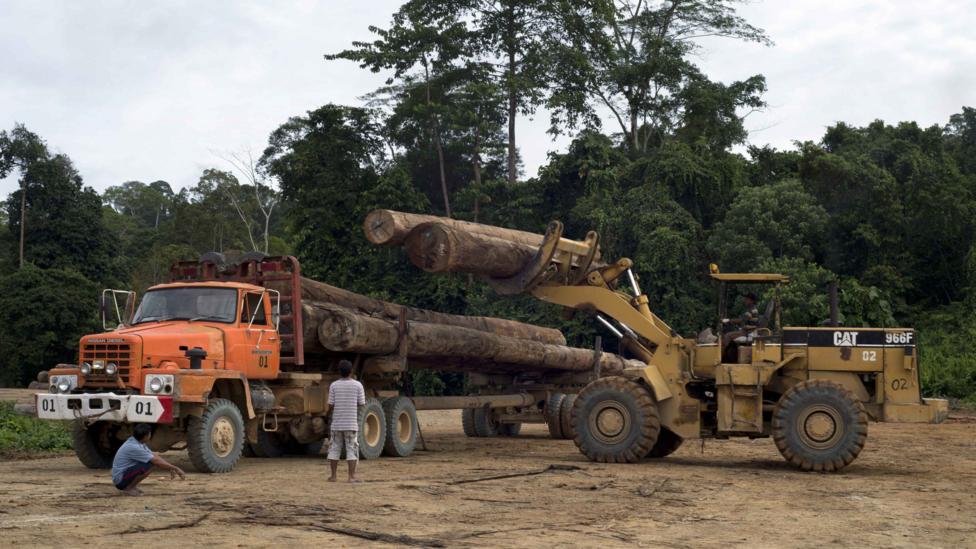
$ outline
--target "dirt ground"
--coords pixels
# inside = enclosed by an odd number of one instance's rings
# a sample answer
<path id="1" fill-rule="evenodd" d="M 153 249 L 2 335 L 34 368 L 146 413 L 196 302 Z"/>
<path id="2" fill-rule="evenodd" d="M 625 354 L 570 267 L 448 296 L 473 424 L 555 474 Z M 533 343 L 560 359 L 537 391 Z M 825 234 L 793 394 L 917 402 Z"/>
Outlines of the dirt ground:
<path id="1" fill-rule="evenodd" d="M 787 546 L 976 547 L 976 417 L 959 417 L 941 425 L 871 424 L 867 447 L 855 463 L 838 474 L 803 473 L 786 466 L 769 439 L 717 441 L 687 443 L 670 458 L 634 465 L 604 465 L 585 461 L 570 441 L 549 439 L 542 425 L 527 425 L 521 436 L 511 439 L 474 439 L 462 435 L 458 412 L 422 412 L 421 420 L 428 449 L 405 459 L 386 458 L 362 462 L 363 484 L 327 483 L 324 456 L 277 459 L 244 458 L 234 473 L 221 475 L 190 474 L 185 482 L 169 481 L 167 475 L 154 475 L 142 484 L 147 495 L 140 498 L 117 496 L 106 473 L 83 468 L 73 456 L 0 462 L 0 546 L 82 546 L 208 545 L 234 547 L 275 545 L 349 547 L 357 546 L 528 547 L 628 546 L 661 547 Z M 459 483 L 488 476 L 544 471 L 535 475 Z M 191 470 L 186 453 L 172 452 L 165 457 Z M 383 541 L 365 541 L 356 535 L 389 536 Z"/>

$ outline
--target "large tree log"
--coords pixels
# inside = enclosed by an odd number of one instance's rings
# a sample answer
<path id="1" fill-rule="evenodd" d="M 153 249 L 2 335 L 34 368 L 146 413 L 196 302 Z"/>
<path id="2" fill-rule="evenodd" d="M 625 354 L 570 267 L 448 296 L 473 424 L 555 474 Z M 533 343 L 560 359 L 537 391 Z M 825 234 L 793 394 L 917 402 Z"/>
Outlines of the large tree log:
<path id="1" fill-rule="evenodd" d="M 378 245 L 398 245 L 403 243 L 410 232 L 420 225 L 433 222 L 443 223 L 465 232 L 498 238 L 536 248 L 542 244 L 543 236 L 539 234 L 434 216 L 401 212 L 389 210 L 374 210 L 367 215 L 363 225 L 364 233 L 369 241 Z"/>
<path id="2" fill-rule="evenodd" d="M 397 321 L 402 313 L 407 320 L 462 327 L 515 338 L 565 346 L 566 339 L 559 330 L 527 324 L 510 320 L 488 317 L 454 315 L 409 307 L 372 298 L 303 277 L 302 282 L 302 294 L 304 303 L 310 307 L 341 307 L 376 317 Z M 303 319 L 307 324 L 304 330 L 306 337 L 310 330 L 317 329 L 318 321 L 315 311 L 306 310 Z"/>
<path id="3" fill-rule="evenodd" d="M 594 368 L 594 351 L 518 339 L 455 326 L 412 321 L 407 323 L 404 346 L 407 357 L 449 357 L 453 359 L 469 359 L 505 364 L 521 365 L 529 369 L 568 371 L 586 371 Z M 338 308 L 322 309 L 322 319 L 318 329 L 319 342 L 326 348 L 335 352 L 350 352 L 387 355 L 398 351 L 400 337 L 398 325 L 392 321 L 366 316 Z M 600 368 L 603 372 L 618 372 L 627 366 L 643 366 L 642 362 L 629 360 L 610 353 L 601 353 L 599 358 Z"/>
<path id="4" fill-rule="evenodd" d="M 404 247 L 411 261 L 418 267 L 428 272 L 436 273 L 449 272 L 462 272 L 497 278 L 507 278 L 518 274 L 535 255 L 538 248 L 496 237 L 457 229 L 441 222 L 424 224 L 414 229 L 407 237 L 404 243 Z"/>

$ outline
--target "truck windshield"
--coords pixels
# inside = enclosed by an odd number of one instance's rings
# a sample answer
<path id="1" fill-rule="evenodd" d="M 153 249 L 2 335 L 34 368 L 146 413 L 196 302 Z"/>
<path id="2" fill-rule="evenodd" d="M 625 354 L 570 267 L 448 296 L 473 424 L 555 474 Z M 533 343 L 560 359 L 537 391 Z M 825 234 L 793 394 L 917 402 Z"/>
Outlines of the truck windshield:
<path id="1" fill-rule="evenodd" d="M 204 320 L 231 323 L 236 320 L 237 290 L 230 288 L 189 287 L 153 290 L 146 293 L 134 316 L 133 324 L 157 321 L 176 320 Z"/>

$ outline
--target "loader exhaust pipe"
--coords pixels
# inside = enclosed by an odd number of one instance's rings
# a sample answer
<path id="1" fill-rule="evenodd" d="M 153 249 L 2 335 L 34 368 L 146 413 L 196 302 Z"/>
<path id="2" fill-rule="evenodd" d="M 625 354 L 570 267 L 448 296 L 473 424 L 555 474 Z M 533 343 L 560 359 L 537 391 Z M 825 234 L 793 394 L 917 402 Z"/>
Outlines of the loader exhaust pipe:
<path id="1" fill-rule="evenodd" d="M 829 284 L 829 302 L 830 310 L 829 325 L 832 327 L 839 327 L 839 309 L 838 286 L 838 282 L 834 281 Z"/>

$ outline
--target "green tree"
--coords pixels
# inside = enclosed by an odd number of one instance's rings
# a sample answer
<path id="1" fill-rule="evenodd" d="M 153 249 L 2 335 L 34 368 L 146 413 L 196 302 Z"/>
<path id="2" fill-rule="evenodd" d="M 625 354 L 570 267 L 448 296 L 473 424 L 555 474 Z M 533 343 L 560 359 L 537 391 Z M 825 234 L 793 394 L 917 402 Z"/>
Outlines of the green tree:
<path id="1" fill-rule="evenodd" d="M 735 272 L 755 272 L 761 263 L 770 259 L 782 257 L 794 257 L 809 261 L 817 259 L 827 233 L 828 214 L 804 188 L 798 180 L 788 180 L 766 186 L 742 188 L 728 210 L 724 220 L 716 225 L 709 239 L 709 246 L 715 253 L 717 261 L 724 270 Z"/>
<path id="2" fill-rule="evenodd" d="M 13 273 L 0 277 L 0 320 L 5 327 L 0 338 L 0 384 L 7 386 L 23 386 L 32 381 L 39 371 L 48 369 L 59 363 L 72 363 L 76 358 L 79 340 L 82 335 L 101 329 L 96 320 L 98 292 L 95 285 L 79 273 L 69 270 L 55 268 L 41 269 L 28 263 Z"/>
<path id="3" fill-rule="evenodd" d="M 629 0 L 562 0 L 553 3 L 551 15 L 556 21 L 547 47 L 553 52 L 552 75 L 554 82 L 547 103 L 553 114 L 553 126 L 600 125 L 600 109 L 607 109 L 618 123 L 629 151 L 634 155 L 644 153 L 661 144 L 666 136 L 683 133 L 688 141 L 703 145 L 720 146 L 741 141 L 745 136 L 738 111 L 758 109 L 764 105 L 759 95 L 765 90 L 764 77 L 756 76 L 727 86 L 711 82 L 688 58 L 698 50 L 695 40 L 709 35 L 763 43 L 768 43 L 765 33 L 737 15 L 732 0 L 672 0 L 660 3 Z"/>
<path id="4" fill-rule="evenodd" d="M 59 268 L 76 269 L 93 280 L 111 280 L 109 236 L 103 223 L 101 207 L 102 199 L 89 187 L 84 187 L 82 178 L 66 155 L 61 154 L 51 155 L 41 138 L 18 125 L 11 133 L 0 133 L 0 174 L 5 174 L 14 168 L 20 171 L 20 188 L 9 195 L 5 206 L 10 233 L 20 240 L 18 253 L 20 266 L 30 262 L 42 268 Z"/>

